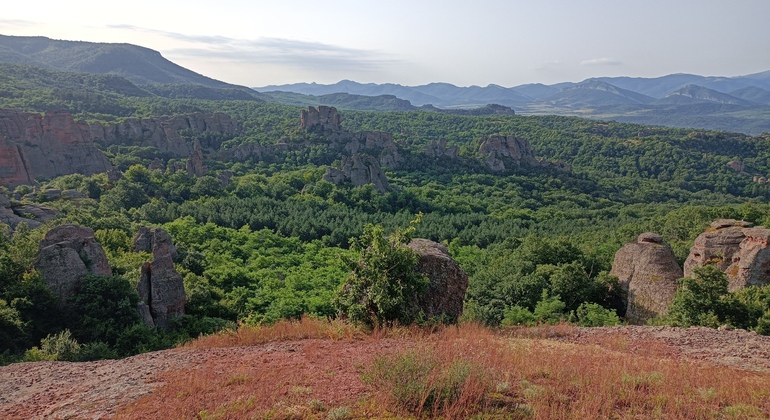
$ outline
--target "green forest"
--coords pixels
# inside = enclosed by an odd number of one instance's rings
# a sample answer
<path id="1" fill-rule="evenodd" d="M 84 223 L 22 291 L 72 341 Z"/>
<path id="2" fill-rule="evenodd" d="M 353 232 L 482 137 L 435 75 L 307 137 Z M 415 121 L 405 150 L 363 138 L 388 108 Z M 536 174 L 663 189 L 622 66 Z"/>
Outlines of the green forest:
<path id="1" fill-rule="evenodd" d="M 167 168 L 185 160 L 150 147 L 121 145 L 103 146 L 103 152 L 123 176 L 113 181 L 105 174 L 72 174 L 37 181 L 38 186 L 1 187 L 6 195 L 59 210 L 57 218 L 33 230 L 24 225 L 0 230 L 0 363 L 28 360 L 89 360 L 120 357 L 173 346 L 196 336 L 243 324 L 257 324 L 310 316 L 334 318 L 340 313 L 335 300 L 368 242 L 413 226 L 410 235 L 443 243 L 470 278 L 462 322 L 479 322 L 494 327 L 568 321 L 588 326 L 621 323 L 625 314 L 616 278 L 608 275 L 616 250 L 648 230 L 662 235 L 682 265 L 696 236 L 717 218 L 735 218 L 770 227 L 769 186 L 753 181 L 753 176 L 770 174 L 770 134 L 751 136 L 726 132 L 646 126 L 557 116 L 461 115 L 423 111 L 386 112 L 341 110 L 343 128 L 349 131 L 379 131 L 392 133 L 401 161 L 397 168 L 383 167 L 392 189 L 381 193 L 371 185 L 336 184 L 322 180 L 327 166 L 339 167 L 342 157 L 322 136 L 299 129 L 300 107 L 272 103 L 257 95 L 245 97 L 243 92 L 169 85 L 137 86 L 120 77 L 56 72 L 34 67 L 0 64 L 0 108 L 32 112 L 67 110 L 78 120 L 108 124 L 134 118 L 218 112 L 237 120 L 241 133 L 231 137 L 184 132 L 185 137 L 225 151 L 251 144 L 270 146 L 280 141 L 293 146 L 265 158 L 221 159 L 214 152 L 206 155 L 207 174 L 193 177 L 185 171 L 148 169 L 157 160 Z M 131 239 L 142 225 L 160 226 L 170 234 L 178 251 L 175 267 L 184 278 L 187 314 L 167 332 L 144 327 L 135 309 L 141 264 L 147 256 L 131 252 Z M 696 279 L 685 279 L 670 316 L 654 322 L 676 325 L 729 325 L 770 334 L 770 288 L 755 287 L 730 295 L 720 274 L 703 270 Z M 64 309 L 33 266 L 39 243 L 47 230 L 67 222 L 92 228 L 107 255 L 114 275 L 85 277 L 77 298 Z M 529 140 L 536 157 L 569 164 L 571 172 L 544 166 L 512 165 L 502 172 L 489 169 L 478 154 L 479 145 L 490 135 L 512 135 Z M 427 145 L 442 139 L 459 150 L 457 158 L 432 157 L 422 152 Z M 42 191 L 48 188 L 80 190 L 84 198 L 50 200 Z M 726 164 L 734 160 L 744 163 L 744 175 Z"/>

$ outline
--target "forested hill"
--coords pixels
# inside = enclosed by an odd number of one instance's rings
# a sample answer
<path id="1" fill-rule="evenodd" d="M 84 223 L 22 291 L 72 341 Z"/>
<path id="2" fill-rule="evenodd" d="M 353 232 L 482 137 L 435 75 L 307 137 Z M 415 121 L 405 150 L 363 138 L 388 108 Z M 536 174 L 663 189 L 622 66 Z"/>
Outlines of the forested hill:
<path id="1" fill-rule="evenodd" d="M 422 217 L 413 235 L 444 243 L 470 277 L 465 318 L 493 325 L 569 296 L 569 301 L 553 307 L 555 319 L 570 319 L 583 304 L 624 315 L 608 272 L 615 252 L 642 232 L 655 231 L 670 245 L 681 264 L 695 237 L 716 218 L 726 217 L 768 224 L 768 185 L 754 178 L 770 174 L 770 137 L 716 131 L 666 128 L 556 116 L 456 115 L 422 111 L 378 112 L 324 110 L 325 121 L 306 108 L 251 100 L 181 98 L 161 95 L 117 76 L 73 74 L 16 65 L 0 66 L 0 107 L 29 121 L 46 120 L 38 114 L 55 110 L 61 121 L 83 120 L 76 130 L 50 130 L 26 143 L 40 129 L 4 134 L 0 142 L 8 150 L 27 147 L 36 154 L 50 138 L 71 133 L 95 147 L 116 170 L 88 175 L 75 173 L 3 189 L 1 212 L 43 223 L 34 230 L 20 224 L 0 235 L 0 351 L 5 361 L 41 357 L 39 353 L 24 354 L 45 337 L 69 329 L 80 343 L 89 343 L 89 358 L 125 355 L 171 345 L 180 340 L 238 322 L 259 323 L 311 315 L 335 317 L 334 295 L 349 274 L 342 257 L 356 255 L 348 246 L 371 222 L 390 232 Z M 146 329 L 133 309 L 113 314 L 90 302 L 110 289 L 127 295 L 109 297 L 117 302 L 136 302 L 132 289 L 140 282 L 142 255 L 132 251 L 131 239 L 143 225 L 162 226 L 178 248 L 176 268 L 184 279 L 187 314 L 174 335 Z M 68 222 L 89 227 L 105 249 L 113 275 L 106 280 L 96 275 L 75 312 L 62 313 L 33 265 L 41 238 L 49 228 Z M 370 175 L 377 166 L 389 184 L 380 190 L 352 174 L 363 161 Z M 10 133 L 15 127 L 0 119 L 0 127 Z"/>
<path id="2" fill-rule="evenodd" d="M 233 88 L 233 85 L 207 77 L 180 66 L 162 57 L 159 52 L 135 45 L 56 40 L 44 37 L 24 37 L 0 35 L 0 62 L 33 65 L 64 71 L 119 75 L 137 84 L 159 83 L 164 84 L 194 84 L 218 88 Z"/>

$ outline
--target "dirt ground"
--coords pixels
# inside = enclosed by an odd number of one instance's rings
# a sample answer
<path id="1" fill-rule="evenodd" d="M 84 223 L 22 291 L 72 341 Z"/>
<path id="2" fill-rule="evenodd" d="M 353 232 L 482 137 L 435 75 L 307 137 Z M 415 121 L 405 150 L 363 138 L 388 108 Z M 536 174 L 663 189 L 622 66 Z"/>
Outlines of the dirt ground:
<path id="1" fill-rule="evenodd" d="M 214 363 L 222 369 L 233 368 L 240 364 L 264 363 L 280 378 L 295 370 L 302 370 L 314 389 L 324 389 L 326 394 L 352 395 L 366 391 L 358 379 L 361 366 L 370 362 L 374 357 L 411 345 L 408 339 L 358 340 L 334 340 L 309 339 L 296 341 L 274 342 L 255 346 L 201 349 L 175 349 L 143 354 L 124 359 L 82 363 L 54 362 L 21 363 L 0 367 L 0 419 L 112 418 L 123 407 L 163 385 L 162 378 L 165 372 L 197 369 Z M 741 330 L 722 331 L 705 328 L 690 328 L 623 326 L 596 328 L 572 328 L 552 339 L 579 344 L 604 346 L 613 341 L 616 352 L 620 343 L 623 351 L 631 353 L 640 352 L 655 345 L 662 357 L 695 359 L 740 369 L 770 372 L 770 338 Z M 328 377 L 335 377 L 334 386 L 329 385 Z M 350 384 L 346 389 L 339 384 Z"/>

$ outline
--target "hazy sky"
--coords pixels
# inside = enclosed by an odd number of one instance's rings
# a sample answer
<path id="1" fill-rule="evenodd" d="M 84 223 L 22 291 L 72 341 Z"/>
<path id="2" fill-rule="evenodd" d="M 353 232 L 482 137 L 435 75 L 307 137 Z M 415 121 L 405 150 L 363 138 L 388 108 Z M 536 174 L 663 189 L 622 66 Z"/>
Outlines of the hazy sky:
<path id="1" fill-rule="evenodd" d="M 734 76 L 770 70 L 770 0 L 441 0 L 337 1 L 159 0 L 132 0 L 119 7 L 108 1 L 38 0 L 32 3 L 15 1 L 3 4 L 0 14 L 0 35 L 40 35 L 58 39 L 133 43 L 160 51 L 166 58 L 197 72 L 223 81 L 250 86 L 304 82 L 333 83 L 343 79 L 380 83 L 390 82 L 406 85 L 446 82 L 461 86 L 496 84 L 509 87 L 526 83 L 576 81 L 595 76 L 616 76 L 653 77 L 673 73 Z"/>

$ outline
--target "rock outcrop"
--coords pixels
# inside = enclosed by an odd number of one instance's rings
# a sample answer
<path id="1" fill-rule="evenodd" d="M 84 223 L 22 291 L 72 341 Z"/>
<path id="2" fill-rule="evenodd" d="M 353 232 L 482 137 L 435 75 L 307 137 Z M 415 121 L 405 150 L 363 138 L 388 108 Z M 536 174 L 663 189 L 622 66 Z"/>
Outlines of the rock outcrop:
<path id="1" fill-rule="evenodd" d="M 336 108 L 327 106 L 319 106 L 318 108 L 310 107 L 306 110 L 302 110 L 300 116 L 300 128 L 310 131 L 329 131 L 336 132 L 341 131 L 341 117 Z"/>
<path id="2" fill-rule="evenodd" d="M 726 274 L 729 284 L 728 289 L 732 292 L 750 286 L 760 286 L 770 284 L 770 229 L 763 227 L 754 227 L 748 222 L 729 219 L 721 219 L 712 223 L 710 228 L 696 238 L 695 242 L 685 263 L 684 275 L 689 277 L 693 275 L 693 269 L 709 264 L 713 264 Z"/>
<path id="3" fill-rule="evenodd" d="M 0 185 L 13 186 L 23 184 L 32 184 L 37 177 L 49 178 L 74 173 L 89 175 L 109 170 L 111 165 L 103 153 L 96 147 L 85 123 L 74 121 L 72 115 L 67 112 L 49 112 L 44 115 L 8 110 L 0 110 Z"/>
<path id="4" fill-rule="evenodd" d="M 206 174 L 206 169 L 203 163 L 203 152 L 202 147 L 200 142 L 197 138 L 194 143 L 193 149 L 186 163 L 186 169 L 189 177 L 200 177 Z"/>
<path id="5" fill-rule="evenodd" d="M 672 250 L 659 235 L 650 232 L 639 235 L 636 242 L 625 245 L 615 255 L 610 274 L 618 277 L 621 288 L 627 292 L 626 307 L 626 320 L 630 323 L 642 323 L 656 316 L 666 314 L 671 303 L 678 286 L 677 280 L 683 276 L 683 271 L 678 265 Z"/>
<path id="6" fill-rule="evenodd" d="M 323 176 L 323 180 L 340 185 L 341 184 L 349 181 L 355 186 L 359 186 L 369 184 L 373 184 L 376 189 L 381 192 L 385 192 L 390 190 L 389 183 L 377 160 L 370 155 L 354 153 L 351 157 L 343 157 L 342 162 L 342 169 L 328 167 Z"/>
<path id="7" fill-rule="evenodd" d="M 444 138 L 437 141 L 433 141 L 424 147 L 423 152 L 428 156 L 436 158 L 448 157 L 449 158 L 457 158 L 460 149 L 456 146 L 447 146 L 447 142 Z"/>
<path id="8" fill-rule="evenodd" d="M 221 113 L 192 113 L 194 114 L 144 119 L 130 118 L 116 124 L 103 125 L 97 122 L 85 127 L 88 136 L 95 142 L 108 146 L 113 144 L 136 146 L 148 146 L 156 148 L 161 152 L 179 158 L 188 157 L 193 152 L 194 143 L 187 140 L 185 136 L 195 136 L 205 133 L 203 144 L 203 148 L 216 150 L 220 147 L 216 142 L 224 138 L 232 138 L 240 133 L 240 125 L 227 114 Z"/>
<path id="9" fill-rule="evenodd" d="M 419 299 L 420 307 L 428 318 L 441 317 L 448 322 L 456 322 L 462 313 L 465 294 L 468 286 L 468 276 L 452 258 L 444 245 L 425 239 L 414 238 L 407 246 L 416 252 L 419 258 L 416 270 L 427 275 L 430 281 L 428 289 Z"/>
<path id="10" fill-rule="evenodd" d="M 481 145 L 479 149 L 479 154 L 483 156 L 484 161 L 489 168 L 494 171 L 503 171 L 511 166 L 506 166 L 506 162 L 519 166 L 524 165 L 538 165 L 528 140 L 514 136 L 506 136 L 494 135 L 487 138 Z"/>
<path id="11" fill-rule="evenodd" d="M 102 246 L 95 239 L 93 230 L 89 228 L 75 225 L 61 225 L 47 232 L 44 239 L 40 241 L 38 256 L 35 262 L 35 267 L 41 274 L 47 285 L 59 298 L 62 305 L 66 305 L 77 289 L 83 276 L 87 274 L 102 275 L 111 275 L 111 270 Z"/>
<path id="12" fill-rule="evenodd" d="M 13 231 L 21 222 L 26 223 L 29 227 L 34 228 L 38 227 L 47 221 L 54 219 L 59 213 L 57 209 L 30 204 L 21 204 L 17 202 L 13 202 L 7 197 L 0 192 L 0 223 L 7 224 Z"/>
<path id="13" fill-rule="evenodd" d="M 734 255 L 739 252 L 741 243 L 745 238 L 744 228 L 752 227 L 752 223 L 731 219 L 720 219 L 711 223 L 710 228 L 697 237 L 684 264 L 684 277 L 692 277 L 694 268 L 712 264 L 722 271 L 727 273 L 730 266 L 733 262 Z"/>
<path id="14" fill-rule="evenodd" d="M 735 291 L 750 286 L 762 286 L 770 284 L 770 233 L 770 229 L 763 227 L 753 227 L 743 229 L 745 237 L 741 242 L 739 246 L 739 251 L 733 255 L 732 263 L 727 269 L 726 273 L 728 278 L 730 291 Z"/>
<path id="15" fill-rule="evenodd" d="M 141 300 L 138 309 L 142 318 L 147 325 L 165 329 L 169 328 L 169 321 L 174 318 L 178 318 L 184 316 L 184 307 L 186 299 L 182 276 L 176 271 L 173 260 L 177 257 L 177 253 L 170 236 L 165 230 L 158 228 L 141 227 L 133 241 L 133 252 L 151 252 L 154 260 L 150 263 L 144 263 L 141 269 L 141 278 L 137 287 Z"/>

